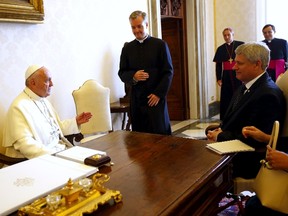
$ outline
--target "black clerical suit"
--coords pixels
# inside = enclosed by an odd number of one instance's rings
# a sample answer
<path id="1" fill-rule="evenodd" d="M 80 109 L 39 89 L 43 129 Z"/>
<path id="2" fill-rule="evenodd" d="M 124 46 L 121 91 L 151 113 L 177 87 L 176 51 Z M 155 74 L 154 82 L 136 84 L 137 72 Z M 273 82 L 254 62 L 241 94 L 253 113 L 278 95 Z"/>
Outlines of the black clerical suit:
<path id="1" fill-rule="evenodd" d="M 282 92 L 269 76 L 266 72 L 246 91 L 246 92 L 241 99 L 236 108 L 232 109 L 233 101 L 240 92 L 240 88 L 235 93 L 221 125 L 222 132 L 218 134 L 217 141 L 224 141 L 228 140 L 239 139 L 256 148 L 256 152 L 252 152 L 238 153 L 233 162 L 234 168 L 234 175 L 235 177 L 239 176 L 247 178 L 254 178 L 256 175 L 260 167 L 259 161 L 265 157 L 265 148 L 268 143 L 261 143 L 251 138 L 246 139 L 242 134 L 242 128 L 246 126 L 254 126 L 269 135 L 272 131 L 273 124 L 275 120 L 279 121 L 281 127 L 285 114 L 286 108 L 286 104 L 284 96 Z"/>
<path id="2" fill-rule="evenodd" d="M 285 64 L 287 64 L 288 59 L 288 45 L 286 40 L 277 38 L 273 38 L 269 43 L 267 40 L 263 40 L 264 43 L 266 43 L 270 50 L 270 61 L 269 65 L 267 69 L 268 74 L 271 76 L 272 80 L 276 81 L 276 80 L 281 73 L 285 72 L 286 68 L 287 69 Z"/>
<path id="3" fill-rule="evenodd" d="M 217 48 L 213 61 L 214 62 L 216 62 L 216 75 L 217 81 L 221 79 L 222 83 L 220 95 L 220 117 L 221 121 L 223 119 L 230 102 L 233 95 L 233 94 L 236 90 L 241 84 L 242 82 L 237 79 L 235 71 L 231 69 L 233 67 L 235 63 L 234 58 L 235 60 L 235 49 L 240 45 L 244 43 L 245 42 L 234 40 L 229 46 L 226 42 Z"/>
<path id="4" fill-rule="evenodd" d="M 135 39 L 128 43 L 123 47 L 120 59 L 120 66 L 118 74 L 122 81 L 132 85 L 130 106 L 131 116 L 132 130 L 135 131 L 171 135 L 171 128 L 167 105 L 166 97 L 172 81 L 173 75 L 173 70 L 172 61 L 167 43 L 160 39 L 149 36 L 141 43 Z M 145 81 L 134 82 L 133 77 L 138 70 L 143 70 L 149 74 L 149 78 Z M 148 107 L 148 95 L 154 94 L 160 98 L 160 100 L 156 106 Z"/>

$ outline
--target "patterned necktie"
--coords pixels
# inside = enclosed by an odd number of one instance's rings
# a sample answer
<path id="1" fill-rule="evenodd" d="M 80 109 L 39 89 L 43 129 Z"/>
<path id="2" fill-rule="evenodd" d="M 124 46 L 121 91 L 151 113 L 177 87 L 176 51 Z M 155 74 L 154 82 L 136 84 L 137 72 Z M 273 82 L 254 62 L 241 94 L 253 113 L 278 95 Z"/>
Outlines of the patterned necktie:
<path id="1" fill-rule="evenodd" d="M 244 94 L 244 93 L 247 89 L 245 85 L 243 83 L 239 88 L 238 92 L 235 96 L 235 98 L 233 102 L 232 110 L 234 111 L 234 109 L 235 109 L 242 98 Z"/>

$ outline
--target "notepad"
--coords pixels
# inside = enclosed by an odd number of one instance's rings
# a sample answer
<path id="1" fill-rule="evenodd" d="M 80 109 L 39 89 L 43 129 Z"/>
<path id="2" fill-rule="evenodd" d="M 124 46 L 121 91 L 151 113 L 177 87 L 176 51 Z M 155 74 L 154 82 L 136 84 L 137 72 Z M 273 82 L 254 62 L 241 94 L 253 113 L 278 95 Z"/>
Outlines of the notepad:
<path id="1" fill-rule="evenodd" d="M 69 148 L 60 152 L 56 153 L 55 156 L 60 157 L 65 159 L 74 161 L 83 164 L 85 159 L 94 155 L 98 154 L 103 155 L 107 155 L 106 152 L 98 150 L 88 148 L 79 146 L 76 146 Z"/>
<path id="2" fill-rule="evenodd" d="M 212 150 L 221 155 L 224 154 L 226 154 L 240 152 L 254 151 L 256 150 L 252 147 L 239 140 L 231 140 L 229 141 L 217 142 L 215 143 L 207 144 L 206 147 L 211 150 Z"/>

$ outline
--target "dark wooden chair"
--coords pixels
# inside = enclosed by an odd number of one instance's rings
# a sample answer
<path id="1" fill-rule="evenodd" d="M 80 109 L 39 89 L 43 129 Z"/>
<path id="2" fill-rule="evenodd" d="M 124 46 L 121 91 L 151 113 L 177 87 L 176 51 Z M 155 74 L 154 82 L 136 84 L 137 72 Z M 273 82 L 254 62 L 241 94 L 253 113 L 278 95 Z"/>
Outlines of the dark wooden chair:
<path id="1" fill-rule="evenodd" d="M 84 137 L 82 133 L 80 133 L 76 134 L 66 135 L 65 137 L 71 144 L 75 145 L 74 141 L 75 142 L 80 142 Z"/>
<path id="2" fill-rule="evenodd" d="M 7 165 L 11 165 L 24 161 L 29 159 L 26 158 L 15 158 L 7 156 L 1 153 L 0 154 L 0 165 L 1 163 Z"/>

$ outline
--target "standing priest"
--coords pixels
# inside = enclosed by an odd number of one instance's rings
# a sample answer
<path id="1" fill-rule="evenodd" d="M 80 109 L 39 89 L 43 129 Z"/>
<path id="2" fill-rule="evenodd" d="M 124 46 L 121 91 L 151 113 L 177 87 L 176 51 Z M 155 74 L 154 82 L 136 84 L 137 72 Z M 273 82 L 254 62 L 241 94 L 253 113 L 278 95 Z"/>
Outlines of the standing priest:
<path id="1" fill-rule="evenodd" d="M 220 104 L 220 119 L 223 119 L 232 97 L 236 89 L 241 85 L 241 81 L 236 78 L 235 71 L 232 69 L 235 64 L 235 49 L 240 45 L 245 42 L 234 40 L 234 31 L 229 27 L 224 29 L 222 33 L 225 43 L 218 47 L 213 60 L 216 64 L 216 72 L 217 84 L 221 87 Z"/>
<path id="2" fill-rule="evenodd" d="M 130 104 L 132 129 L 133 131 L 144 132 L 168 135 L 171 135 L 171 129 L 166 97 L 172 81 L 173 75 L 173 69 L 171 55 L 167 43 L 160 39 L 152 37 L 148 34 L 148 19 L 146 13 L 141 11 L 133 11 L 129 17 L 129 19 L 132 31 L 136 38 L 123 47 L 120 59 L 120 66 L 118 74 L 121 80 L 125 83 L 132 85 Z"/>
<path id="3" fill-rule="evenodd" d="M 268 24 L 264 26 L 262 30 L 265 40 L 263 40 L 267 45 L 271 51 L 270 54 L 270 62 L 267 71 L 271 78 L 275 81 L 277 80 L 278 76 L 286 71 L 288 65 L 287 61 L 288 55 L 288 48 L 287 41 L 283 39 L 275 38 L 274 35 L 276 31 L 275 26 L 271 24 Z"/>

